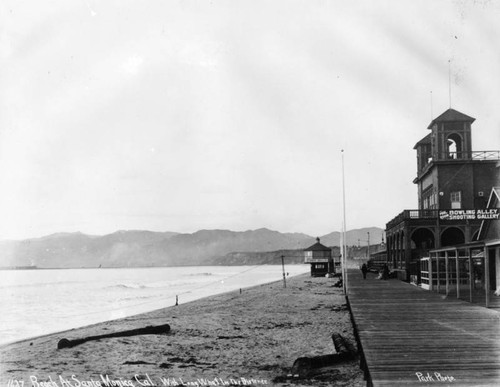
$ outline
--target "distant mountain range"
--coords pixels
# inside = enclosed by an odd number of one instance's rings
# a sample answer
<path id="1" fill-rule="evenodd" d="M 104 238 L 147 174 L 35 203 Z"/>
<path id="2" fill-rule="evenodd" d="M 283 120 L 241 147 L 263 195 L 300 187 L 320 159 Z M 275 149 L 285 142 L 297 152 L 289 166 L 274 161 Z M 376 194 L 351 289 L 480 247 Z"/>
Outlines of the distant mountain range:
<path id="1" fill-rule="evenodd" d="M 288 255 L 297 255 L 297 251 L 316 243 L 315 237 L 300 233 L 283 233 L 263 228 L 241 232 L 225 230 L 201 230 L 191 234 L 170 232 L 132 231 L 119 231 L 105 236 L 94 236 L 81 233 L 60 233 L 38 238 L 19 241 L 0 241 L 0 267 L 18 267 L 35 266 L 40 268 L 123 267 L 175 266 L 184 265 L 245 264 L 275 263 L 283 251 L 288 251 Z M 384 230 L 374 227 L 348 231 L 345 236 L 348 246 L 365 246 L 367 242 L 367 232 L 371 237 L 371 244 L 379 244 Z M 340 232 L 334 232 L 321 237 L 321 243 L 331 247 L 340 245 Z"/>

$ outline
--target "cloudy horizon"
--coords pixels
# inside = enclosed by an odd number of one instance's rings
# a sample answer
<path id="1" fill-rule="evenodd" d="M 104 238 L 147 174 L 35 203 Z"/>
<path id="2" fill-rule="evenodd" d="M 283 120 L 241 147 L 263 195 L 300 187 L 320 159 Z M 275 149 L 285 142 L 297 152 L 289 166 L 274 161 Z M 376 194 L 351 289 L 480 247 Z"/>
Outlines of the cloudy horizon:
<path id="1" fill-rule="evenodd" d="M 498 51 L 500 4 L 488 1 L 314 1 L 186 1 L 166 2 L 112 1 L 104 3 L 90 0 L 73 2 L 55 0 L 49 5 L 34 1 L 18 2 L 9 0 L 0 4 L 0 188 L 0 239 L 23 239 L 67 231 L 101 235 L 128 229 L 190 233 L 202 229 L 228 229 L 236 231 L 265 228 L 279 231 L 323 235 L 342 228 L 342 155 L 344 149 L 347 228 L 381 227 L 406 208 L 417 208 L 415 143 L 426 135 L 429 122 L 450 107 L 449 74 L 451 79 L 451 107 L 477 119 L 472 126 L 473 150 L 500 150 L 500 55 Z"/>

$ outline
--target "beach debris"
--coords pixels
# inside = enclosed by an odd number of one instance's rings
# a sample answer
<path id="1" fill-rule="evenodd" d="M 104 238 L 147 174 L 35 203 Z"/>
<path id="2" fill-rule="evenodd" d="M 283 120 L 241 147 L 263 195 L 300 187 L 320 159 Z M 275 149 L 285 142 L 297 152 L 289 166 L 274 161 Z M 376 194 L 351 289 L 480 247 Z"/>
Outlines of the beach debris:
<path id="1" fill-rule="evenodd" d="M 315 306 L 309 309 L 311 310 L 311 311 L 320 309 L 320 308 L 325 306 L 325 304 L 324 303 L 320 303 Z"/>
<path id="2" fill-rule="evenodd" d="M 217 338 L 218 339 L 244 339 L 245 337 L 240 335 L 230 336 L 219 335 Z"/>
<path id="3" fill-rule="evenodd" d="M 292 367 L 290 376 L 297 378 L 304 378 L 310 376 L 315 370 L 331 366 L 338 363 L 338 354 L 331 354 L 327 355 L 323 355 L 312 357 L 303 357 L 296 359 Z"/>
<path id="4" fill-rule="evenodd" d="M 338 306 L 333 306 L 331 310 L 335 312 L 339 312 L 348 310 L 347 304 L 343 304 Z"/>
<path id="5" fill-rule="evenodd" d="M 290 373 L 287 377 L 300 378 L 305 378 L 316 374 L 327 367 L 332 367 L 341 362 L 355 359 L 356 351 L 353 345 L 338 333 L 332 334 L 332 339 L 337 353 L 333 354 L 323 355 L 311 357 L 301 357 L 295 360 Z"/>
<path id="6" fill-rule="evenodd" d="M 70 340 L 65 338 L 62 339 L 58 342 L 57 349 L 71 348 L 89 341 L 98 340 L 107 338 L 124 337 L 152 334 L 167 334 L 170 330 L 170 324 L 163 324 L 165 325 L 153 326 L 148 326 L 144 328 L 141 328 L 124 331 L 101 335 L 95 336 L 91 336 L 79 339 Z"/>
<path id="7" fill-rule="evenodd" d="M 340 278 L 331 286 L 340 288 L 344 285 L 343 284 L 342 278 Z"/>
<path id="8" fill-rule="evenodd" d="M 148 362 L 140 360 L 136 361 L 126 361 L 122 364 L 125 365 L 151 365 L 156 363 L 154 363 Z"/>
<path id="9" fill-rule="evenodd" d="M 354 358 L 356 354 L 356 349 L 350 341 L 345 339 L 343 336 L 337 333 L 332 333 L 332 340 L 334 344 L 335 349 L 337 353 L 342 356 L 343 360 L 350 360 Z"/>
<path id="10" fill-rule="evenodd" d="M 175 356 L 177 357 L 172 357 L 167 359 L 167 362 L 164 362 L 159 365 L 159 368 L 167 369 L 172 368 L 175 364 L 175 367 L 180 368 L 190 368 L 194 366 L 199 366 L 211 368 L 216 368 L 217 365 L 214 363 L 200 361 L 192 356 L 188 358 L 184 358 Z"/>

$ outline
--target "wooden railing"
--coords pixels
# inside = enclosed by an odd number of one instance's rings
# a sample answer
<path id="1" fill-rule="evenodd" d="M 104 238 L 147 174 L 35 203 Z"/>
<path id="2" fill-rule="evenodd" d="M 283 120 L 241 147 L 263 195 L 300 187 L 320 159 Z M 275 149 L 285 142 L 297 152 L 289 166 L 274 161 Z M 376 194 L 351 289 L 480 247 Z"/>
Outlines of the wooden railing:
<path id="1" fill-rule="evenodd" d="M 439 152 L 437 155 L 437 159 L 434 159 L 434 161 L 455 160 L 500 160 L 500 150 L 489 150 L 487 151 L 470 151 L 448 152 Z"/>
<path id="2" fill-rule="evenodd" d="M 412 209 L 413 210 L 405 210 L 399 214 L 386 224 L 386 229 L 389 229 L 403 221 L 409 219 L 437 219 L 439 210 L 435 209 L 416 210 Z"/>
<path id="3" fill-rule="evenodd" d="M 427 160 L 426 164 L 419 169 L 417 173 L 418 177 L 417 178 L 427 173 L 430 167 L 433 162 L 442 161 L 454 161 L 458 162 L 471 161 L 491 161 L 500 160 L 500 150 L 490 150 L 488 151 L 471 151 L 449 152 L 440 152 L 435 155 Z"/>

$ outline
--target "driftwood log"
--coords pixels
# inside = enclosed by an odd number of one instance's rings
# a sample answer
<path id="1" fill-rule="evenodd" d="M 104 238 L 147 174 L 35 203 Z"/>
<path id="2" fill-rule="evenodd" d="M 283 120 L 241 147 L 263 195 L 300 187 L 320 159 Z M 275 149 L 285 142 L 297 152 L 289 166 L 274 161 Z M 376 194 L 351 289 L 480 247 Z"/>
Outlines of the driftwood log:
<path id="1" fill-rule="evenodd" d="M 82 344 L 86 342 L 94 340 L 98 340 L 107 338 L 124 337 L 152 334 L 165 334 L 169 332 L 170 328 L 169 324 L 163 324 L 165 325 L 153 326 L 148 326 L 144 328 L 141 328 L 124 331 L 101 335 L 85 337 L 85 338 L 71 340 L 64 338 L 59 341 L 57 347 L 58 349 L 69 348 Z"/>
<path id="2" fill-rule="evenodd" d="M 337 353 L 312 357 L 303 357 L 296 359 L 292 367 L 291 374 L 294 376 L 303 378 L 315 373 L 322 368 L 326 367 L 330 367 L 341 362 L 350 360 L 354 358 L 356 353 L 355 348 L 339 334 L 333 333 L 332 338 Z"/>
<path id="3" fill-rule="evenodd" d="M 332 336 L 333 343 L 335 348 L 338 355 L 341 355 L 342 360 L 349 360 L 355 357 L 356 351 L 355 347 L 351 343 L 338 333 L 334 333 Z"/>

